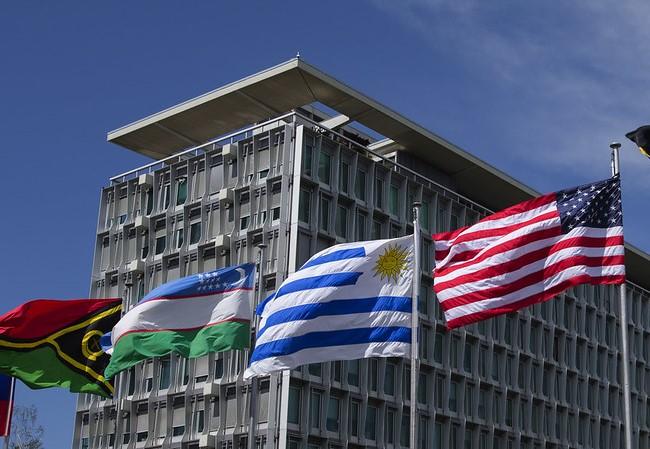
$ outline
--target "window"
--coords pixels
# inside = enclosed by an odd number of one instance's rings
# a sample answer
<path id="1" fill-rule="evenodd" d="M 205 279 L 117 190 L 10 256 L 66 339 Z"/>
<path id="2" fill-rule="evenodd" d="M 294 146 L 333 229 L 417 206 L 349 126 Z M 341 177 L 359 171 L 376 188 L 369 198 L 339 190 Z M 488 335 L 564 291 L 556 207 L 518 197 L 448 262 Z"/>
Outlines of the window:
<path id="1" fill-rule="evenodd" d="M 452 380 L 450 384 L 449 397 L 449 409 L 452 411 L 456 412 L 458 408 L 457 407 L 458 388 L 458 384 L 457 382 Z"/>
<path id="2" fill-rule="evenodd" d="M 378 240 L 382 238 L 382 223 L 376 220 L 373 220 L 372 227 L 372 237 L 374 240 Z"/>
<path id="3" fill-rule="evenodd" d="M 419 403 L 425 404 L 427 401 L 427 377 L 426 373 L 419 373 L 419 379 L 417 387 L 417 399 Z"/>
<path id="4" fill-rule="evenodd" d="M 187 198 L 187 178 L 180 178 L 177 182 L 177 192 L 176 205 L 180 205 L 184 204 Z"/>
<path id="5" fill-rule="evenodd" d="M 299 424 L 300 416 L 300 404 L 301 392 L 300 388 L 291 386 L 289 389 L 288 414 L 288 422 L 294 424 Z"/>
<path id="6" fill-rule="evenodd" d="M 83 449 L 88 449 L 89 447 L 89 439 L 86 437 L 85 437 L 81 439 L 81 443 L 80 448 Z"/>
<path id="7" fill-rule="evenodd" d="M 184 433 L 185 429 L 184 425 L 179 425 L 181 426 L 174 426 L 172 432 L 172 436 L 182 436 Z"/>
<path id="8" fill-rule="evenodd" d="M 319 161 L 318 173 L 318 177 L 319 181 L 326 184 L 330 184 L 331 168 L 331 157 L 328 153 L 320 152 Z"/>
<path id="9" fill-rule="evenodd" d="M 143 431 L 141 432 L 137 432 L 136 437 L 136 442 L 145 442 L 148 436 L 148 432 L 147 431 Z"/>
<path id="10" fill-rule="evenodd" d="M 346 362 L 348 366 L 347 375 L 347 380 L 348 384 L 355 386 L 359 386 L 359 360 L 354 360 Z"/>
<path id="11" fill-rule="evenodd" d="M 356 229 L 357 227 L 357 240 L 362 241 L 366 240 L 366 225 L 367 219 L 366 215 L 362 213 L 358 213 L 357 216 Z"/>
<path id="12" fill-rule="evenodd" d="M 357 171 L 357 175 L 355 179 L 355 195 L 359 200 L 366 201 L 366 172 L 360 169 Z"/>
<path id="13" fill-rule="evenodd" d="M 223 377 L 224 369 L 224 360 L 222 357 L 216 356 L 218 357 L 215 361 L 215 379 L 220 379 Z"/>
<path id="14" fill-rule="evenodd" d="M 326 232 L 328 231 L 329 227 L 330 200 L 322 196 L 320 201 L 319 220 L 319 225 L 320 229 Z"/>
<path id="15" fill-rule="evenodd" d="M 419 214 L 421 228 L 424 230 L 429 230 L 430 222 L 429 214 L 430 214 L 429 204 L 426 200 L 422 200 L 422 205 L 420 209 L 420 216 Z"/>
<path id="16" fill-rule="evenodd" d="M 368 362 L 368 387 L 370 391 L 377 391 L 378 385 L 378 363 L 377 359 L 370 359 Z"/>
<path id="17" fill-rule="evenodd" d="M 176 231 L 176 248 L 181 248 L 182 244 L 183 246 L 184 236 L 184 230 L 181 228 Z"/>
<path id="18" fill-rule="evenodd" d="M 392 363 L 386 363 L 384 378 L 384 394 L 393 396 L 395 392 L 395 379 L 396 365 Z"/>
<path id="19" fill-rule="evenodd" d="M 368 405 L 367 409 L 365 425 L 364 435 L 366 439 L 376 440 L 376 428 L 377 408 L 374 406 Z"/>
<path id="20" fill-rule="evenodd" d="M 310 404 L 310 427 L 316 429 L 320 428 L 321 408 L 321 403 L 322 395 L 319 391 L 312 390 Z"/>
<path id="21" fill-rule="evenodd" d="M 192 223 L 190 226 L 190 245 L 193 245 L 200 242 L 198 241 L 201 240 L 201 223 L 202 222 L 198 221 L 196 223 Z"/>
<path id="22" fill-rule="evenodd" d="M 244 230 L 248 228 L 250 216 L 244 216 L 240 218 L 240 230 Z"/>
<path id="23" fill-rule="evenodd" d="M 309 374 L 317 377 L 321 377 L 322 375 L 322 367 L 321 363 L 313 363 L 308 365 L 308 370 Z"/>
<path id="24" fill-rule="evenodd" d="M 328 403 L 328 407 L 326 421 L 326 428 L 328 431 L 337 432 L 339 431 L 339 411 L 340 403 L 339 399 L 331 396 Z"/>
<path id="25" fill-rule="evenodd" d="M 163 199 L 164 205 L 163 209 L 167 209 L 170 203 L 170 184 L 165 184 L 163 188 Z"/>
<path id="26" fill-rule="evenodd" d="M 400 445 L 404 447 L 409 447 L 410 431 L 410 417 L 408 412 L 403 412 L 402 417 L 400 428 Z"/>
<path id="27" fill-rule="evenodd" d="M 348 209 L 342 206 L 338 206 L 337 210 L 336 225 L 336 232 L 338 236 L 345 238 L 347 237 L 347 229 L 348 213 Z"/>
<path id="28" fill-rule="evenodd" d="M 165 357 L 160 359 L 160 372 L 159 385 L 159 389 L 163 390 L 168 388 L 170 384 L 171 361 L 169 357 Z"/>
<path id="29" fill-rule="evenodd" d="M 311 145 L 306 145 L 303 149 L 302 160 L 302 170 L 304 175 L 311 177 L 312 173 L 312 156 L 313 150 Z"/>
<path id="30" fill-rule="evenodd" d="M 378 208 L 383 208 L 383 195 L 384 181 L 381 179 L 377 178 L 375 181 L 375 190 L 374 194 L 375 198 L 375 207 Z"/>
<path id="31" fill-rule="evenodd" d="M 204 409 L 200 409 L 195 412 L 194 420 L 195 430 L 196 433 L 200 433 L 203 432 L 204 428 Z M 200 403 L 199 406 L 202 407 L 202 403 Z"/>
<path id="32" fill-rule="evenodd" d="M 161 236 L 156 238 L 155 247 L 155 254 L 158 255 L 162 254 L 164 252 L 166 244 L 166 236 Z"/>
<path id="33" fill-rule="evenodd" d="M 390 212 L 394 215 L 399 215 L 399 188 L 391 183 L 389 191 L 389 208 Z"/>
<path id="34" fill-rule="evenodd" d="M 150 215 L 153 210 L 153 193 L 152 189 L 148 189 L 146 193 L 146 215 Z"/>
<path id="35" fill-rule="evenodd" d="M 342 160 L 340 164 L 339 175 L 339 190 L 344 193 L 348 194 L 349 176 L 349 164 Z"/>
<path id="36" fill-rule="evenodd" d="M 385 429 L 385 442 L 389 444 L 394 444 L 394 437 L 395 415 L 395 411 L 389 408 L 386 410 Z"/>
<path id="37" fill-rule="evenodd" d="M 265 179 L 268 176 L 269 170 L 270 169 L 265 169 L 258 172 L 258 179 L 263 180 L 261 179 Z"/>
<path id="38" fill-rule="evenodd" d="M 350 401 L 350 413 L 349 411 L 350 422 L 349 431 L 352 436 L 358 437 L 359 433 L 359 416 L 360 406 L 359 402 L 355 401 Z"/>
<path id="39" fill-rule="evenodd" d="M 299 199 L 299 220 L 305 223 L 309 223 L 310 215 L 311 192 L 303 189 L 301 189 Z M 278 210 L 279 213 L 279 207 Z"/>

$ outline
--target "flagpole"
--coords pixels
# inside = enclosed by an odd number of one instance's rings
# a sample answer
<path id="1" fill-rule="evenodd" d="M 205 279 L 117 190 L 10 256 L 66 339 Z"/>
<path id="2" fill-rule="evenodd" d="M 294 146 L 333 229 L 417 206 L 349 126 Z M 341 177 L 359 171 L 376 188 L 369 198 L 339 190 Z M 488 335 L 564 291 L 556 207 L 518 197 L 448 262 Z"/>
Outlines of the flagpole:
<path id="1" fill-rule="evenodd" d="M 420 202 L 414 202 L 413 207 L 414 262 L 413 267 L 411 322 L 411 352 L 410 361 L 411 365 L 410 394 L 410 449 L 416 449 L 417 427 L 417 392 L 418 370 L 418 333 L 419 329 L 418 320 L 418 301 L 420 286 L 421 271 L 420 264 L 420 226 L 419 215 L 421 204 Z"/>
<path id="2" fill-rule="evenodd" d="M 249 423 L 248 436 L 248 449 L 256 449 L 257 427 L 257 406 L 258 388 L 259 384 L 257 376 L 251 377 Z M 260 244 L 258 247 L 258 265 L 257 286 L 254 309 L 262 300 L 264 268 L 263 269 L 265 244 Z M 253 314 L 251 322 L 251 341 L 249 354 L 252 354 L 254 346 L 258 323 L 258 319 L 253 309 Z"/>
<path id="3" fill-rule="evenodd" d="M 629 367 L 628 328 L 626 289 L 626 283 L 620 284 L 620 317 L 621 323 L 620 328 L 623 371 L 622 369 L 623 379 L 624 419 L 625 449 L 632 449 L 632 427 L 631 404 L 630 379 Z M 617 142 L 610 143 L 611 153 L 611 164 L 612 176 L 620 175 L 620 164 L 619 153 L 621 144 Z"/>

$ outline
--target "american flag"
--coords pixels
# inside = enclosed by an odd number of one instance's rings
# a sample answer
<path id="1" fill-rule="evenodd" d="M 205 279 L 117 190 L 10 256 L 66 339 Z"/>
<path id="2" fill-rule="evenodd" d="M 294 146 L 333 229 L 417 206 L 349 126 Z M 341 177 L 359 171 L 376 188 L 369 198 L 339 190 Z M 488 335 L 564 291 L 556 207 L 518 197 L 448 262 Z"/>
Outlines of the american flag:
<path id="1" fill-rule="evenodd" d="M 544 301 L 573 286 L 584 283 L 597 284 L 619 284 L 625 282 L 624 249 L 620 180 L 618 175 L 609 179 L 545 195 L 513 206 L 485 218 L 473 225 L 450 232 L 434 234 L 436 266 L 434 272 L 434 289 L 445 316 L 448 328 L 455 328 Z"/>

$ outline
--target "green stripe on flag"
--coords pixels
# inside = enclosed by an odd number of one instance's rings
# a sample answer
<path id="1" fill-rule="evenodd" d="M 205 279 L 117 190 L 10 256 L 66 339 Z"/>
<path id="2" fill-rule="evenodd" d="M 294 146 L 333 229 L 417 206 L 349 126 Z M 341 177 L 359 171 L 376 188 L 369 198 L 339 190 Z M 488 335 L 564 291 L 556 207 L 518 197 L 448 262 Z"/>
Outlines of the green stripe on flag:
<path id="1" fill-rule="evenodd" d="M 148 358 L 164 356 L 172 352 L 178 353 L 188 358 L 196 358 L 214 352 L 248 348 L 250 344 L 250 324 L 246 322 L 236 322 L 224 322 L 200 329 L 188 331 L 162 331 L 134 332 L 122 336 L 114 347 L 110 362 L 105 371 L 105 377 L 111 378 L 117 373 L 133 366 L 139 362 Z"/>
<path id="2" fill-rule="evenodd" d="M 67 388 L 73 392 L 90 393 L 107 397 L 107 392 L 96 383 L 91 382 L 82 374 L 72 369 L 58 358 L 54 349 L 48 346 L 43 346 L 27 351 L 15 351 L 4 349 L 0 352 L 0 373 L 16 377 L 32 389 L 39 389 L 53 387 L 60 387 Z"/>

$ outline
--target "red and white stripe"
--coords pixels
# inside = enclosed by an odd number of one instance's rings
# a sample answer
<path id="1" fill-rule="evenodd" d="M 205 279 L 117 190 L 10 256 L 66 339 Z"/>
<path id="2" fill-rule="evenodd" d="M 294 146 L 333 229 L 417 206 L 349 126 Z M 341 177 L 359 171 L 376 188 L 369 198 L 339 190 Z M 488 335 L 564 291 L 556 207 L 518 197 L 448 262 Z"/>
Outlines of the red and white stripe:
<path id="1" fill-rule="evenodd" d="M 449 232 L 434 235 L 436 267 L 434 271 L 434 289 L 445 315 L 448 328 L 454 328 L 502 314 L 512 312 L 529 305 L 547 300 L 568 288 L 582 283 L 601 284 L 616 284 L 625 282 L 623 227 L 619 226 L 607 228 L 577 227 L 563 235 L 555 194 L 549 194 L 516 205 L 485 218 L 474 225 Z"/>

